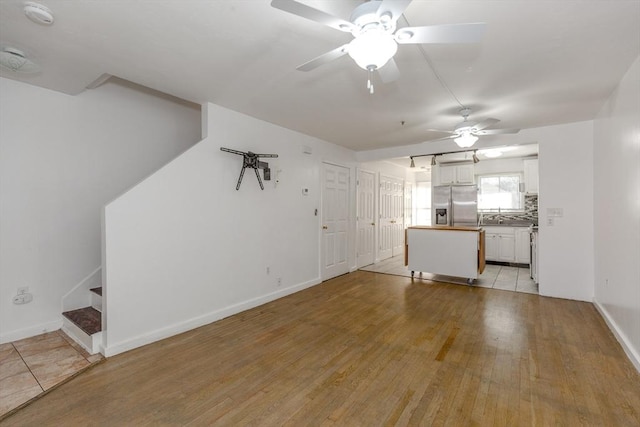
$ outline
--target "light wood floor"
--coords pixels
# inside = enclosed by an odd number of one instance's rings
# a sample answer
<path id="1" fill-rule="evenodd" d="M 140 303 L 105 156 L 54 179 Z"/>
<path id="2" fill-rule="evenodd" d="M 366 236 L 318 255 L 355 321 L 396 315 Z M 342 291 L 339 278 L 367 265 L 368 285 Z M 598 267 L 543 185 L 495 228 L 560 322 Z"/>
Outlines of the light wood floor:
<path id="1" fill-rule="evenodd" d="M 640 378 L 592 304 L 491 289 L 416 281 L 404 277 L 358 271 L 246 312 L 166 340 L 107 359 L 4 420 L 2 425 L 233 425 L 291 426 L 484 425 L 514 426 L 533 425 L 555 425 L 640 426 Z"/>

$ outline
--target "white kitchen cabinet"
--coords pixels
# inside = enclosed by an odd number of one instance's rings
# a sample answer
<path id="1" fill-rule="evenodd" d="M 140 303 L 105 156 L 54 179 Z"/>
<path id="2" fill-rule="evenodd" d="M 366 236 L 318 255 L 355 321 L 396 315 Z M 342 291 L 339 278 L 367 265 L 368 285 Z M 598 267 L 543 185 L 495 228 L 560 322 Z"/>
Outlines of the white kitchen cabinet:
<path id="1" fill-rule="evenodd" d="M 524 165 L 524 173 L 525 193 L 530 194 L 538 194 L 538 183 L 539 179 L 538 164 L 538 159 L 529 159 L 523 161 Z"/>
<path id="2" fill-rule="evenodd" d="M 487 261 L 515 262 L 515 236 L 513 227 L 485 227 L 486 238 L 485 247 L 485 257 Z"/>
<path id="3" fill-rule="evenodd" d="M 439 169 L 440 184 L 451 184 L 456 182 L 456 171 L 455 166 L 440 166 Z"/>
<path id="4" fill-rule="evenodd" d="M 499 254 L 498 252 L 499 261 L 508 262 L 515 262 L 515 235 L 513 234 L 501 233 L 499 236 L 498 244 Z"/>
<path id="5" fill-rule="evenodd" d="M 440 184 L 470 184 L 474 183 L 474 168 L 473 164 L 463 164 L 459 165 L 441 165 L 439 169 Z"/>
<path id="6" fill-rule="evenodd" d="M 456 166 L 457 183 L 464 184 L 474 184 L 474 164 L 464 164 Z"/>
<path id="7" fill-rule="evenodd" d="M 485 237 L 485 259 L 488 261 L 497 261 L 498 257 L 498 233 L 492 233 L 486 232 Z"/>
<path id="8" fill-rule="evenodd" d="M 530 234 L 528 228 L 521 227 L 519 228 L 515 228 L 515 259 L 517 263 L 526 264 L 530 264 Z"/>

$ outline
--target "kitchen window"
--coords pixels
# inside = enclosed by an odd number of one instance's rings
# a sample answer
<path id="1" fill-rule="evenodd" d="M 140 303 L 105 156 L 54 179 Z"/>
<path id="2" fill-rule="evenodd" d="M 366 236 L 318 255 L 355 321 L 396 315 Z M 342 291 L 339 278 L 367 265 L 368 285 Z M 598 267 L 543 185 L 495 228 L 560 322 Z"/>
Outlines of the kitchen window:
<path id="1" fill-rule="evenodd" d="M 520 174 L 502 174 L 498 175 L 482 175 L 478 177 L 478 185 L 479 189 L 478 196 L 478 210 L 506 210 L 515 211 L 523 209 L 523 198 L 520 189 L 520 184 L 522 180 Z"/>

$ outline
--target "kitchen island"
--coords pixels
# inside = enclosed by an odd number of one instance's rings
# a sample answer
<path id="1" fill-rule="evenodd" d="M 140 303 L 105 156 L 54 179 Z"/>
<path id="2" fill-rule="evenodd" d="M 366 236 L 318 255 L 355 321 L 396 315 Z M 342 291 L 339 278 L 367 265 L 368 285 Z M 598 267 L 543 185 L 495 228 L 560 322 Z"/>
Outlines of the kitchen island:
<path id="1" fill-rule="evenodd" d="M 412 226 L 405 229 L 405 263 L 411 271 L 412 278 L 416 271 L 466 278 L 468 283 L 472 284 L 485 269 L 485 247 L 484 230 L 480 227 L 438 226 Z"/>

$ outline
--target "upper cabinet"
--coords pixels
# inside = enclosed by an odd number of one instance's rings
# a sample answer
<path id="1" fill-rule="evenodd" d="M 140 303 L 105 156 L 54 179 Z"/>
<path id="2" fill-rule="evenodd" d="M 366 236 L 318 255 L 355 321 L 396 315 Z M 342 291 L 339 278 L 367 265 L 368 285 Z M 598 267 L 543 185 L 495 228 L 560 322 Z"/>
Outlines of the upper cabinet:
<path id="1" fill-rule="evenodd" d="M 441 165 L 439 168 L 440 184 L 470 184 L 474 183 L 474 164 L 461 164 L 459 165 Z"/>
<path id="2" fill-rule="evenodd" d="M 530 194 L 538 194 L 538 183 L 539 179 L 538 166 L 538 159 L 530 159 L 528 160 L 524 160 L 524 173 L 525 193 Z"/>

